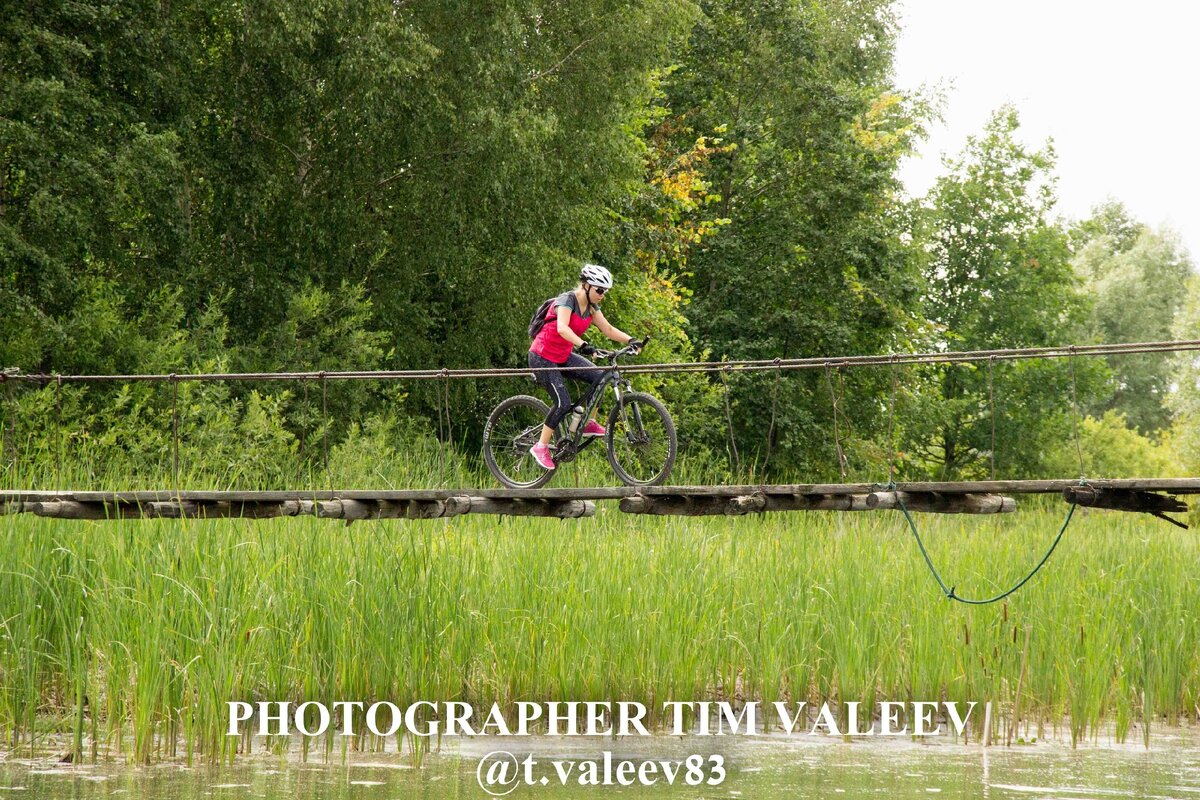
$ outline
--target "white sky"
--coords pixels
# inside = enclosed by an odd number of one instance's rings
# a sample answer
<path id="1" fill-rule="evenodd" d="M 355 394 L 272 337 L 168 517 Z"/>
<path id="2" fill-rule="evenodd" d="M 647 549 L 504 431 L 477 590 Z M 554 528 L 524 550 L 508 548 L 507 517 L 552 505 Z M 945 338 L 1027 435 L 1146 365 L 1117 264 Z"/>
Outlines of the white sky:
<path id="1" fill-rule="evenodd" d="M 941 154 L 958 155 L 968 135 L 979 134 L 992 111 L 1009 101 L 1020 113 L 1022 138 L 1033 146 L 1053 137 L 1057 158 L 1059 214 L 1080 219 L 1108 196 L 1123 202 L 1136 218 L 1153 226 L 1169 225 L 1181 234 L 1194 262 L 1200 262 L 1200 42 L 1200 4 L 1192 0 L 1143 0 L 1139 2 L 1032 0 L 899 0 L 901 27 L 895 62 L 897 84 L 905 89 L 948 83 L 942 122 L 934 125 L 918 156 L 905 161 L 900 173 L 911 195 L 921 196 L 942 172 Z"/>

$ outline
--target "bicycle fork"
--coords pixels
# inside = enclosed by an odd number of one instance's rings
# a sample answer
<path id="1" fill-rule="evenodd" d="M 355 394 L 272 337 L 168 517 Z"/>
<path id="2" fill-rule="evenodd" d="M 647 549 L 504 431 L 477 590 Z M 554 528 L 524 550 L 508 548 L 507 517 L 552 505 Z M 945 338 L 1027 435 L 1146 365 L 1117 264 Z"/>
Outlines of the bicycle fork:
<path id="1" fill-rule="evenodd" d="M 620 380 L 618 379 L 613 381 L 613 388 L 621 418 L 626 428 L 626 437 L 633 443 L 640 443 L 644 438 L 644 429 L 639 406 L 633 403 L 632 410 L 633 424 L 631 425 L 627 415 L 629 410 L 622 402 L 623 396 Z M 632 393 L 633 389 L 631 382 L 625 381 L 625 392 Z"/>

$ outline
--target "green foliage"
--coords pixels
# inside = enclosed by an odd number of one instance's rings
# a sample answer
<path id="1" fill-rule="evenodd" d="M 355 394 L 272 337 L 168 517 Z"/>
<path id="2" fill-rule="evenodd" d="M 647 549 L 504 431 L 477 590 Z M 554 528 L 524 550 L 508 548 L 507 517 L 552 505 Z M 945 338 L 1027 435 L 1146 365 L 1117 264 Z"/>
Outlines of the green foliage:
<path id="1" fill-rule="evenodd" d="M 472 484 L 474 478 L 463 458 L 437 440 L 436 430 L 413 416 L 395 413 L 388 415 L 370 415 L 362 425 L 352 423 L 344 439 L 333 448 L 330 455 L 328 481 L 334 486 L 364 486 L 381 485 L 391 488 L 406 488 L 429 485 L 431 476 L 436 475 L 438 485 L 461 486 Z"/>
<path id="2" fill-rule="evenodd" d="M 895 344 L 915 313 L 915 276 L 906 247 L 902 245 L 895 167 L 917 131 L 916 107 L 891 90 L 887 73 L 894 27 L 886 4 L 825 5 L 786 2 L 754 3 L 721 0 L 706 3 L 680 64 L 663 82 L 669 115 L 653 136 L 674 138 L 673 151 L 683 153 L 698 136 L 719 137 L 725 150 L 713 154 L 704 175 L 716 199 L 703 217 L 723 222 L 690 257 L 685 284 L 695 294 L 687 312 L 694 342 L 718 358 L 763 358 L 885 350 Z M 774 397 L 753 380 L 732 384 L 735 434 L 749 460 L 765 463 L 768 450 L 776 468 L 828 473 L 831 409 L 808 377 L 788 376 Z M 871 413 L 867 403 L 846 403 L 845 414 Z"/>
<path id="3" fill-rule="evenodd" d="M 93 478 L 109 476 L 130 484 L 173 475 L 176 448 L 181 470 L 194 484 L 232 486 L 287 484 L 322 461 L 328 438 L 338 437 L 375 402 L 388 400 L 394 393 L 357 382 L 342 382 L 324 387 L 317 381 L 304 381 L 300 386 L 184 381 L 169 383 L 127 383 L 14 385 L 5 419 L 6 457 L 29 469 L 75 465 Z M 176 374 L 225 372 L 282 357 L 302 370 L 316 371 L 333 364 L 354 363 L 364 369 L 379 368 L 387 354 L 382 349 L 385 336 L 368 328 L 371 306 L 361 287 L 343 286 L 334 294 L 310 286 L 293 295 L 280 328 L 255 347 L 231 348 L 221 300 L 212 299 L 191 326 L 185 326 L 181 290 L 168 286 L 150 297 L 145 311 L 131 318 L 120 293 L 106 280 L 90 277 L 82 282 L 80 303 L 62 325 L 61 362 L 65 368 L 96 375 L 145 371 Z"/>
<path id="4" fill-rule="evenodd" d="M 1173 423 L 1169 438 L 1185 472 L 1192 475 L 1200 473 L 1200 358 L 1195 351 L 1176 354 L 1173 360 L 1173 390 L 1168 399 L 1173 416 Z M 1200 276 L 1192 275 L 1187 282 L 1184 303 L 1174 322 L 1172 331 L 1175 337 L 1182 340 L 1200 340 Z"/>
<path id="5" fill-rule="evenodd" d="M 62 339 L 61 320 L 69 315 L 87 286 L 76 283 L 83 269 L 112 278 L 153 265 L 164 270 L 175 266 L 179 238 L 174 226 L 179 212 L 171 182 L 178 176 L 178 137 L 147 122 L 154 111 L 149 85 L 154 82 L 157 5 L 139 0 L 76 2 L 48 1 L 7 7 L 0 28 L 0 156 L 0 340 L 0 361 L 33 370 L 50 366 L 50 353 Z"/>
<path id="6" fill-rule="evenodd" d="M 1073 441 L 1065 442 L 1050 462 L 1053 475 L 1070 476 L 1080 472 L 1079 461 L 1082 456 L 1084 476 L 1092 478 L 1174 477 L 1180 474 L 1178 464 L 1170 447 L 1162 442 L 1148 438 L 1132 427 L 1121 412 L 1109 410 L 1099 419 L 1089 416 L 1082 420 L 1079 430 L 1079 450 Z"/>
<path id="7" fill-rule="evenodd" d="M 1054 201 L 1053 152 L 1048 148 L 1031 151 L 1018 139 L 1019 120 L 1015 108 L 1004 107 L 992 117 L 981 136 L 971 138 L 961 156 L 948 162 L 949 173 L 938 181 L 926 201 L 920 238 L 927 240 L 925 313 L 936 330 L 936 344 L 944 349 L 971 350 L 1059 345 L 1079 340 L 1084 331 L 1087 308 L 1077 289 L 1064 231 L 1047 220 Z M 1025 361 L 993 367 L 986 364 L 941 367 L 932 378 L 941 386 L 936 395 L 927 392 L 922 417 L 911 427 L 907 449 L 917 451 L 927 473 L 944 478 L 985 475 L 993 460 L 992 425 L 996 425 L 996 468 L 1009 478 L 1037 474 L 1045 470 L 1047 451 L 1070 432 L 1069 413 L 1075 398 L 1090 399 L 1099 378 L 1095 363 L 1074 359 L 1069 362 Z"/>
<path id="8" fill-rule="evenodd" d="M 334 290 L 327 290 L 307 282 L 288 296 L 283 318 L 275 328 L 263 332 L 255 346 L 247 349 L 240 361 L 250 371 L 271 371 L 281 364 L 288 365 L 288 371 L 301 372 L 365 371 L 385 368 L 393 355 L 387 348 L 388 334 L 374 329 L 373 305 L 362 286 L 343 283 Z M 370 409 L 395 394 L 387 385 L 357 381 L 324 381 L 311 378 L 292 391 L 286 411 L 294 431 L 310 451 L 325 448 L 324 436 L 338 441 L 353 422 L 363 419 Z"/>
<path id="9" fill-rule="evenodd" d="M 1046 221 L 1053 202 L 1052 154 L 1019 145 L 1015 111 L 1002 110 L 921 205 L 901 202 L 896 168 L 932 114 L 926 99 L 897 92 L 890 77 L 896 21 L 891 3 L 718 0 L 526 0 L 484 7 L 466 2 L 184 0 L 166 9 L 148 0 L 37 0 L 0 17 L 0 363 L 30 372 L 108 374 L 514 366 L 524 364 L 526 319 L 539 300 L 572 284 L 581 260 L 601 260 L 620 280 L 605 309 L 619 328 L 653 338 L 647 361 L 789 357 L 1033 345 L 1079 339 L 1165 338 L 1190 263 L 1170 234 L 1148 231 L 1114 201 L 1065 230 Z M 1172 439 L 1188 450 L 1187 390 L 1172 396 L 1161 357 L 1125 358 L 1102 367 L 1064 364 L 784 373 L 649 375 L 637 380 L 671 405 L 687 448 L 749 475 L 877 478 L 893 460 L 910 476 L 1037 473 L 1063 441 L 1071 393 L 1094 417 L 1115 408 L 1144 433 L 1166 428 L 1165 396 L 1175 418 Z M 92 386 L 58 394 L 17 386 L 6 400 L 5 450 L 28 459 L 74 452 L 101 474 L 106 458 L 143 474 L 173 459 L 174 407 L 189 444 L 210 437 L 223 481 L 307 473 L 373 419 L 420 430 L 474 451 L 485 414 L 519 382 L 396 385 L 310 380 L 261 384 Z M 269 456 L 247 463 L 225 445 L 240 436 L 260 440 Z M 1082 299 L 1069 265 L 1071 254 L 1095 307 Z"/>
<path id="10" fill-rule="evenodd" d="M 1123 253 L 1129 250 L 1146 228 L 1144 224 L 1134 218 L 1123 204 L 1111 198 L 1093 208 L 1091 215 L 1086 219 L 1076 222 L 1070 226 L 1070 236 L 1074 250 L 1080 250 L 1100 237 L 1108 239 L 1108 249 L 1117 253 Z"/>
<path id="11" fill-rule="evenodd" d="M 13 467 L 13 485 L 19 485 L 23 473 L 33 480 L 46 480 L 46 474 L 74 476 L 74 482 L 109 489 L 130 489 L 152 484 L 172 484 L 175 479 L 175 459 L 178 454 L 179 480 L 191 488 L 229 488 L 293 484 L 298 471 L 296 438 L 287 428 L 287 392 L 273 395 L 251 390 L 243 399 L 233 395 L 227 384 L 184 382 L 176 384 L 124 384 L 113 394 L 100 395 L 75 385 L 53 386 L 24 392 L 16 398 L 12 412 L 15 422 L 4 457 Z M 210 362 L 200 368 L 219 366 Z"/>
<path id="12" fill-rule="evenodd" d="M 1109 205 L 1098 210 L 1093 220 L 1083 223 L 1102 229 L 1105 224 L 1116 229 L 1116 234 L 1098 233 L 1079 250 L 1073 262 L 1094 305 L 1092 323 L 1096 340 L 1115 343 L 1170 340 L 1173 321 L 1186 298 L 1186 283 L 1194 268 L 1176 233 L 1104 221 L 1113 216 L 1125 220 L 1122 207 Z M 1109 357 L 1111 394 L 1096 408 L 1120 410 L 1138 430 L 1151 435 L 1165 428 L 1170 420 L 1166 402 L 1169 384 L 1169 353 Z"/>

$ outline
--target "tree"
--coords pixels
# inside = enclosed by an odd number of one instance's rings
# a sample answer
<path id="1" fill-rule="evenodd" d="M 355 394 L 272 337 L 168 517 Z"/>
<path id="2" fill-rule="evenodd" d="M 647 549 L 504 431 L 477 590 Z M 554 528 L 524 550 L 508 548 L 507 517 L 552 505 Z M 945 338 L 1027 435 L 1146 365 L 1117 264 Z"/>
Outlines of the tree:
<path id="1" fill-rule="evenodd" d="M 1193 475 L 1200 471 L 1200 354 L 1193 351 L 1180 353 L 1175 355 L 1172 384 L 1174 388 L 1168 397 L 1168 403 L 1173 415 L 1173 424 L 1169 435 L 1185 474 Z M 1200 275 L 1193 274 L 1188 280 L 1184 303 L 1174 321 L 1172 331 L 1175 338 L 1181 340 L 1200 340 Z"/>
<path id="2" fill-rule="evenodd" d="M 100 285 L 123 296 L 108 306 L 135 320 L 158 291 L 180 286 L 186 327 L 203 314 L 210 297 L 223 297 L 229 324 L 231 367 L 255 370 L 295 367 L 277 360 L 292 351 L 257 346 L 289 321 L 297 296 L 330 296 L 330 310 L 359 303 L 345 294 L 364 287 L 372 316 L 363 329 L 386 331 L 395 366 L 516 364 L 524 356 L 524 322 L 540 297 L 573 281 L 580 261 L 613 249 L 612 209 L 620 207 L 643 179 L 644 153 L 640 124 L 659 70 L 696 15 L 689 0 L 523 1 L 489 6 L 457 0 L 432 3 L 326 0 L 304 3 L 185 0 L 164 11 L 147 0 L 45 1 L 0 19 L 0 243 L 3 364 L 50 371 L 86 367 L 74 355 L 90 343 L 69 341 L 61 323 L 81 301 L 80 285 Z M 353 350 L 319 357 L 324 369 L 371 367 L 377 349 Z M 473 388 L 460 384 L 459 409 L 469 411 Z"/>
<path id="3" fill-rule="evenodd" d="M 895 167 L 919 129 L 915 106 L 891 87 L 889 72 L 895 25 L 888 3 L 822 4 L 785 1 L 707 0 L 679 65 L 665 81 L 666 103 L 680 153 L 698 136 L 719 136 L 731 149 L 713 156 L 707 174 L 717 199 L 705 212 L 710 219 L 728 220 L 693 252 L 684 284 L 694 293 L 687 310 L 693 341 L 717 358 L 748 359 L 875 352 L 898 346 L 914 320 L 916 281 L 909 253 L 903 243 Z M 810 474 L 836 474 L 831 441 L 832 410 L 821 374 L 759 374 L 731 379 L 734 437 L 743 452 L 763 465 Z M 847 402 L 843 408 L 853 428 L 868 437 L 879 416 L 873 404 Z M 852 396 L 877 396 L 883 391 L 870 374 L 859 372 L 848 376 Z"/>
<path id="4" fill-rule="evenodd" d="M 1110 197 L 1093 208 L 1089 217 L 1070 225 L 1069 234 L 1073 250 L 1077 252 L 1095 240 L 1103 237 L 1108 239 L 1110 243 L 1108 249 L 1114 252 L 1122 253 L 1131 249 L 1139 236 L 1146 228 L 1145 224 L 1134 218 L 1123 203 Z"/>
<path id="5" fill-rule="evenodd" d="M 1052 149 L 1029 150 L 1018 138 L 1019 118 L 1013 107 L 1003 107 L 994 114 L 980 136 L 970 138 L 962 154 L 947 161 L 948 174 L 939 179 L 927 198 L 922 236 L 927 250 L 925 313 L 938 330 L 938 346 L 954 350 L 999 349 L 1069 344 L 1083 334 L 1086 309 L 1071 268 L 1065 232 L 1047 220 L 1055 199 Z M 1095 378 L 1094 365 L 1045 361 L 1023 361 L 996 366 L 950 366 L 938 369 L 939 399 L 911 432 L 930 472 L 942 478 L 986 475 L 993 453 L 991 430 L 995 423 L 996 459 L 1006 475 L 1036 474 L 1054 444 L 1071 431 L 1069 416 L 1072 392 L 1089 397 Z"/>
<path id="6" fill-rule="evenodd" d="M 158 58 L 165 55 L 157 4 L 138 0 L 65 2 L 40 0 L 32 3 L 7 4 L 0 20 L 0 170 L 0 364 L 31 370 L 70 367 L 73 345 L 62 323 L 88 289 L 90 279 L 119 281 L 135 265 L 151 262 L 164 269 L 175 265 L 180 251 L 177 196 L 172 189 L 178 174 L 178 136 L 158 124 L 163 78 Z"/>
<path id="7" fill-rule="evenodd" d="M 1109 343 L 1169 340 L 1172 323 L 1186 296 L 1186 282 L 1194 268 L 1177 234 L 1169 230 L 1156 231 L 1131 221 L 1120 206 L 1105 205 L 1081 226 L 1101 231 L 1078 250 L 1072 262 L 1094 304 L 1092 338 Z M 1169 426 L 1170 414 L 1166 402 L 1170 377 L 1169 354 L 1141 354 L 1106 358 L 1112 373 L 1109 394 L 1091 409 L 1095 414 L 1116 409 L 1139 431 L 1149 436 Z"/>

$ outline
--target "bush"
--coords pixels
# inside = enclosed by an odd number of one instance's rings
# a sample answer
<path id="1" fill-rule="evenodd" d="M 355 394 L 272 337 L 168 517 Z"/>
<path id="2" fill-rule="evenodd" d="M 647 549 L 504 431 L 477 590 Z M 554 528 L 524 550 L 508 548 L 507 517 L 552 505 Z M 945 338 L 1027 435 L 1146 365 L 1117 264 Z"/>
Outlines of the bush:
<path id="1" fill-rule="evenodd" d="M 1080 424 L 1078 452 L 1073 440 L 1068 441 L 1049 459 L 1057 476 L 1075 476 L 1079 471 L 1079 452 L 1082 453 L 1085 476 L 1091 478 L 1165 477 L 1179 474 L 1180 470 L 1169 446 L 1140 434 L 1128 425 L 1124 414 L 1111 409 L 1098 419 L 1088 416 Z"/>

